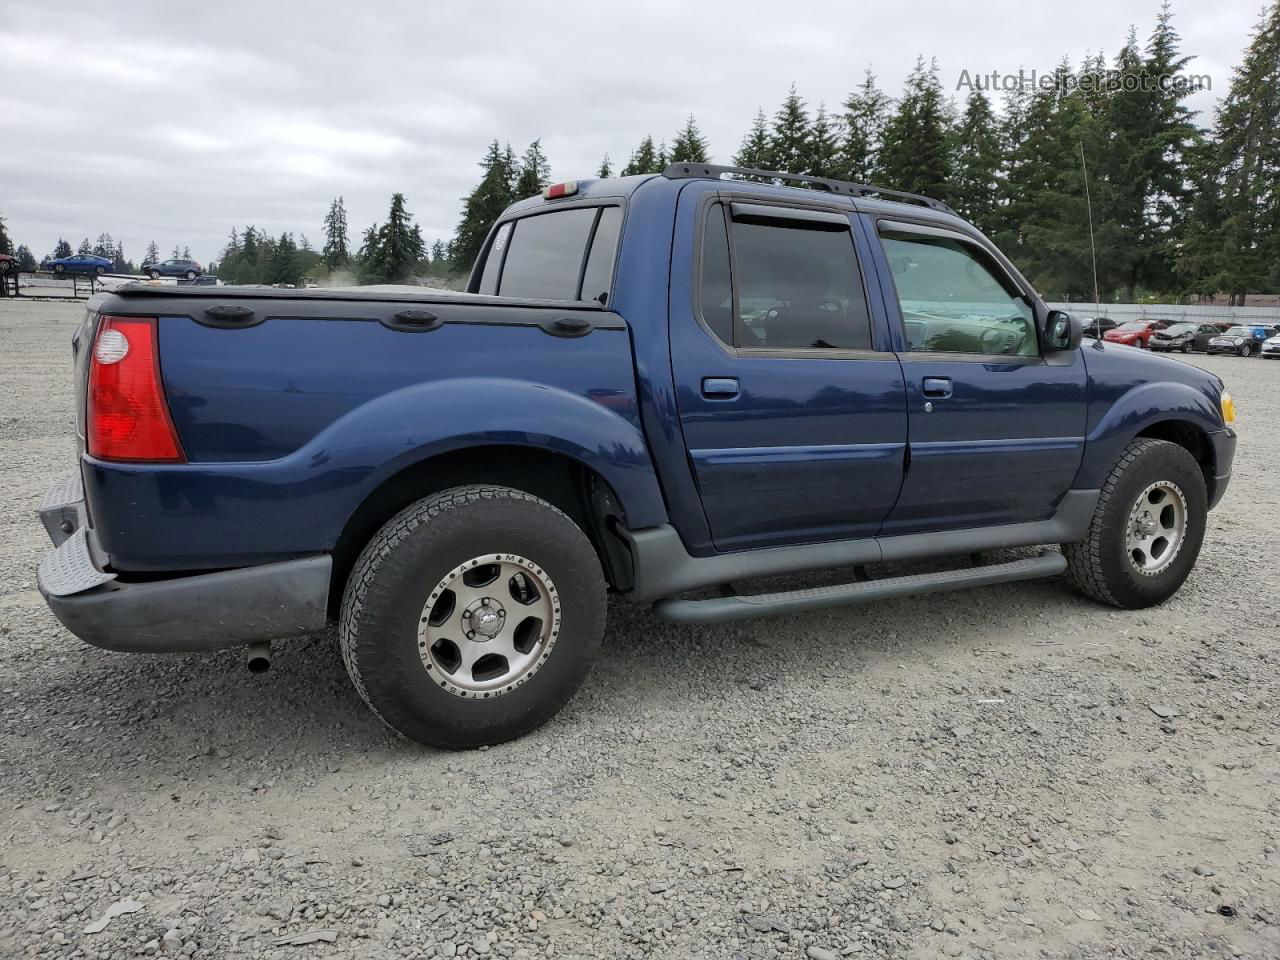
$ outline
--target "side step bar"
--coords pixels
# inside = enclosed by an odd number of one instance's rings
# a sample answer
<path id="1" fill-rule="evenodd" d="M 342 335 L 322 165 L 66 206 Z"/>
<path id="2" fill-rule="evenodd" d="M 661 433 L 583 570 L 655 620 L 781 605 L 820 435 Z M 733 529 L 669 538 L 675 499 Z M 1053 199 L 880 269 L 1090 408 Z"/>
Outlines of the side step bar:
<path id="1" fill-rule="evenodd" d="M 776 593 L 711 598 L 702 600 L 665 599 L 654 604 L 655 612 L 664 619 L 685 623 L 725 622 L 834 606 L 855 604 L 908 595 L 931 593 L 1057 575 L 1067 568 L 1064 555 L 1055 551 L 1046 551 L 1035 557 L 967 569 L 912 575 Z"/>

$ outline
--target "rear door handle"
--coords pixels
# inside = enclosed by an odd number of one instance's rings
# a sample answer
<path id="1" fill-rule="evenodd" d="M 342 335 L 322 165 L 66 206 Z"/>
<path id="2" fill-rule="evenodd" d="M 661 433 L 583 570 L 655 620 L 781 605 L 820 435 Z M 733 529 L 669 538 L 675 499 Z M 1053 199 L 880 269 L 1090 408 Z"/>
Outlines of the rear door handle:
<path id="1" fill-rule="evenodd" d="M 702 379 L 702 390 L 703 396 L 709 399 L 725 400 L 737 397 L 740 392 L 739 381 L 735 378 L 708 377 Z"/>
<path id="2" fill-rule="evenodd" d="M 952 396 L 952 380 L 948 377 L 925 377 L 922 383 L 922 390 L 925 397 L 932 398 L 948 398 Z"/>

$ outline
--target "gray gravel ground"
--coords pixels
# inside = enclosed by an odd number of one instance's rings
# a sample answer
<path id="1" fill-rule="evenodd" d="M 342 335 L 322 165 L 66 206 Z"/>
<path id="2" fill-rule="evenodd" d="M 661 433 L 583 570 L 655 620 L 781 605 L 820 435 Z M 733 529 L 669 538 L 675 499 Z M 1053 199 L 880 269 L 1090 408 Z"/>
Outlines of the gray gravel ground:
<path id="1" fill-rule="evenodd" d="M 43 489 L 73 465 L 69 340 L 79 307 L 0 302 L 0 532 L 0 839 L 0 956 L 60 957 L 808 957 L 1280 957 L 1280 816 L 1277 478 L 1280 474 L 1280 365 L 1256 359 L 1194 358 L 1226 379 L 1244 414 L 1235 477 L 1191 582 L 1163 608 L 1134 613 L 1103 609 L 1050 580 L 716 628 L 675 627 L 617 601 L 604 654 L 580 695 L 555 721 L 521 741 L 474 753 L 439 754 L 393 738 L 351 690 L 332 636 L 281 645 L 271 673 L 249 676 L 238 653 L 154 658 L 97 651 L 74 640 L 46 610 L 35 588 L 34 568 L 48 544 L 34 514 Z M 117 903 L 131 908 L 95 935 L 84 930 Z M 318 931 L 335 941 L 277 946 L 279 938 Z"/>

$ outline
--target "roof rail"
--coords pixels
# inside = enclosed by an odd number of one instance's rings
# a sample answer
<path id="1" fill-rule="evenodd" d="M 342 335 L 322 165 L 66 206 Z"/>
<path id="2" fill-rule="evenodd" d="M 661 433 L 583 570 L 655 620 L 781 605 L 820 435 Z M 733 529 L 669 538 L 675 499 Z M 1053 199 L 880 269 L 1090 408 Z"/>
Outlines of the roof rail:
<path id="1" fill-rule="evenodd" d="M 707 164 L 672 163 L 661 174 L 668 179 L 720 179 L 726 176 L 751 177 L 766 180 L 795 181 L 811 185 L 829 192 L 857 197 L 880 197 L 899 202 L 914 202 L 945 213 L 955 214 L 954 210 L 944 202 L 927 196 L 871 185 L 813 176 L 750 168 Z"/>

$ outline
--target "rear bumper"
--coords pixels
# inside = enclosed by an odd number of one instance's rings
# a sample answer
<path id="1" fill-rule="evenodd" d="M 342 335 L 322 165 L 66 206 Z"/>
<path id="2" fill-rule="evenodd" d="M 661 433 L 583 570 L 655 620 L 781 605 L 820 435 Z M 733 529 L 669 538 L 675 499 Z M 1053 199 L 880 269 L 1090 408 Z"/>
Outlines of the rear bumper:
<path id="1" fill-rule="evenodd" d="M 122 582 L 108 568 L 85 513 L 78 475 L 56 484 L 46 496 L 39 514 L 56 546 L 39 565 L 37 585 L 53 613 L 76 637 L 107 650 L 159 653 L 204 651 L 316 632 L 325 626 L 332 559 L 326 554 L 232 570 L 143 582 Z"/>

